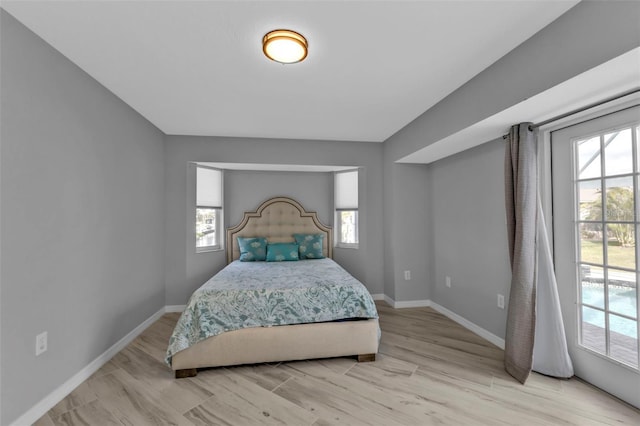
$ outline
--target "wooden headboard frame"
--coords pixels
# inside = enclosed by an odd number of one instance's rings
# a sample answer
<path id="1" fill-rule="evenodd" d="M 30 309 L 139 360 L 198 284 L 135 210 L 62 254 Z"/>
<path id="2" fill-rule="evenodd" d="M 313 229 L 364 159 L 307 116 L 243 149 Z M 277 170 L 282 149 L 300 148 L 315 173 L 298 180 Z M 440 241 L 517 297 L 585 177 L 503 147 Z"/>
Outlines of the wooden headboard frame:
<path id="1" fill-rule="evenodd" d="M 264 201 L 255 212 L 245 212 L 242 221 L 237 225 L 227 229 L 226 237 L 227 249 L 227 264 L 241 257 L 236 237 L 266 237 L 269 242 L 293 242 L 293 233 L 318 234 L 324 234 L 324 240 L 323 253 L 325 257 L 333 258 L 333 233 L 331 228 L 321 223 L 318 218 L 316 212 L 307 212 L 301 204 L 289 197 L 276 197 Z"/>

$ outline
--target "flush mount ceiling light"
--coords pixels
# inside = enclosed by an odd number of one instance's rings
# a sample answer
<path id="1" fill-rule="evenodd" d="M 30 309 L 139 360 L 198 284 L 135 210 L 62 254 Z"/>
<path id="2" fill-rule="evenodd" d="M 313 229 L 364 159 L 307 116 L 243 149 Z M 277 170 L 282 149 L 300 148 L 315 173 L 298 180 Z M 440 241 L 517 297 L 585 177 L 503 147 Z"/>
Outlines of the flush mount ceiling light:
<path id="1" fill-rule="evenodd" d="M 304 36 L 294 31 L 283 29 L 268 32 L 263 38 L 263 52 L 271 60 L 285 64 L 300 62 L 306 58 L 308 49 L 307 41 Z"/>

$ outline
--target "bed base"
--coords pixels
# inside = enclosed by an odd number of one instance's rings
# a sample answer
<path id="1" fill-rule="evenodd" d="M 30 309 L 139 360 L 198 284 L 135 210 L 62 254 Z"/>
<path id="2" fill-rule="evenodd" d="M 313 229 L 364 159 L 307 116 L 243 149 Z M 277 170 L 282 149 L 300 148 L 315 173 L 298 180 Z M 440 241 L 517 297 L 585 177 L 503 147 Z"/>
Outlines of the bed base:
<path id="1" fill-rule="evenodd" d="M 191 369 L 187 369 L 175 370 L 175 378 L 178 379 L 193 377 L 197 376 L 198 372 L 198 368 L 193 368 Z M 376 353 L 372 354 L 362 354 L 354 356 L 358 362 L 375 362 L 376 358 Z"/>
<path id="2" fill-rule="evenodd" d="M 371 362 L 375 360 L 379 342 L 379 328 L 377 319 L 355 321 L 333 322 L 250 328 L 228 332 L 209 338 L 175 354 L 172 360 L 172 366 L 176 378 L 194 377 L 199 368 L 300 360 L 352 356 L 356 357 L 359 362 Z"/>

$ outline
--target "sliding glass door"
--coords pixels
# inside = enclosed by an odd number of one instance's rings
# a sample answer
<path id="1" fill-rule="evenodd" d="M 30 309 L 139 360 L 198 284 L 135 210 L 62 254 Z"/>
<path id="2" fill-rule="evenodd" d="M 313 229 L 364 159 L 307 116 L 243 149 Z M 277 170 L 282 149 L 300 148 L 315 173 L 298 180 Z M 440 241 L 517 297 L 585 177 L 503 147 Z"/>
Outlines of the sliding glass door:
<path id="1" fill-rule="evenodd" d="M 571 355 L 577 375 L 636 406 L 640 406 L 640 365 L 638 283 L 640 258 L 637 241 L 640 230 L 639 168 L 640 164 L 640 107 L 635 107 L 556 131 L 551 133 L 553 190 L 554 247 L 557 278 Z"/>

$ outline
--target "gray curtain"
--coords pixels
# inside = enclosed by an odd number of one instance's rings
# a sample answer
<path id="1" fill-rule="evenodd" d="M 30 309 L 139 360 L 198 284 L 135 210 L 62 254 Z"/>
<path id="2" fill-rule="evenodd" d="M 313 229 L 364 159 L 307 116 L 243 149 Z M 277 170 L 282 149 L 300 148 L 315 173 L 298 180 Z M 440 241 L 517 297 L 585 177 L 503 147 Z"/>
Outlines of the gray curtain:
<path id="1" fill-rule="evenodd" d="M 537 140 L 533 132 L 529 130 L 530 123 L 522 123 L 512 127 L 508 136 L 505 158 L 505 181 L 507 222 L 512 276 L 505 342 L 505 369 L 521 383 L 525 382 L 532 369 L 546 375 L 565 378 L 571 377 L 574 371 L 568 351 L 550 246 L 547 236 L 546 225 L 538 190 Z"/>
<path id="2" fill-rule="evenodd" d="M 505 197 L 508 237 L 512 274 L 505 340 L 505 357 L 504 362 L 506 371 L 523 384 L 531 372 L 533 360 L 533 350 L 535 334 L 536 310 L 536 271 L 537 195 L 537 153 L 535 136 L 529 129 L 530 123 L 522 123 L 511 127 L 508 137 L 505 155 Z"/>

